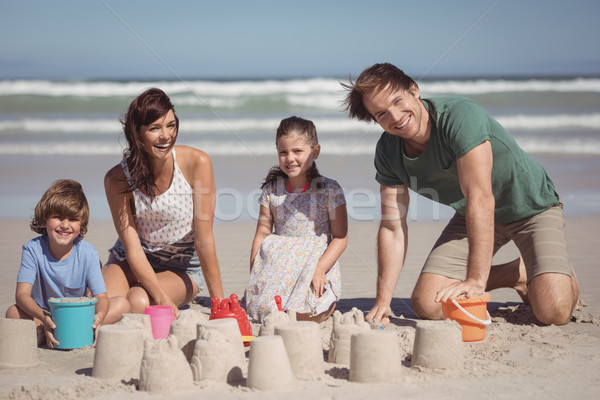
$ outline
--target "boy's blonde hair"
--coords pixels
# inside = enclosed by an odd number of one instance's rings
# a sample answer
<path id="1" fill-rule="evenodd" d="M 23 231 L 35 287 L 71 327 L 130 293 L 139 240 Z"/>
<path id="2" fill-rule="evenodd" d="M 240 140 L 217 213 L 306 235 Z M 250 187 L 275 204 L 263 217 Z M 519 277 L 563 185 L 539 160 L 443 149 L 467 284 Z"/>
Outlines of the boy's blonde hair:
<path id="1" fill-rule="evenodd" d="M 46 191 L 36 206 L 30 225 L 31 230 L 39 234 L 46 234 L 46 223 L 49 218 L 55 215 L 64 218 L 78 219 L 80 222 L 80 236 L 83 237 L 86 233 L 89 220 L 89 208 L 88 203 L 80 183 L 74 180 L 68 179 L 62 179 L 54 182 Z"/>

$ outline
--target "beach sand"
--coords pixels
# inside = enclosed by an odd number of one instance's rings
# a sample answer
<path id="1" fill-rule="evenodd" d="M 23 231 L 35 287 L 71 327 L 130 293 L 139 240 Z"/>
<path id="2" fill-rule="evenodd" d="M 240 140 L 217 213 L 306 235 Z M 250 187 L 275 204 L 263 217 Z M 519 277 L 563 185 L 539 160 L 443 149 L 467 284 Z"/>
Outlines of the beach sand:
<path id="1" fill-rule="evenodd" d="M 492 292 L 492 299 L 488 306 L 493 320 L 483 341 L 467 343 L 462 369 L 449 371 L 410 366 L 416 319 L 410 307 L 410 294 L 426 255 L 443 227 L 445 222 L 422 222 L 409 224 L 410 235 L 409 250 L 392 305 L 395 316 L 386 329 L 398 332 L 402 366 L 397 372 L 398 381 L 382 384 L 350 383 L 348 365 L 325 363 L 325 373 L 320 379 L 301 382 L 297 389 L 287 393 L 254 391 L 242 384 L 234 385 L 203 382 L 195 385 L 192 391 L 165 395 L 153 394 L 152 399 L 181 399 L 194 398 L 217 399 L 265 399 L 288 398 L 357 399 L 410 397 L 423 399 L 486 398 L 512 399 L 521 398 L 597 398 L 600 394 L 600 296 L 597 292 L 600 278 L 596 270 L 600 256 L 597 235 L 600 216 L 573 217 L 567 217 L 567 237 L 570 254 L 580 282 L 582 299 L 587 305 L 575 312 L 572 322 L 562 327 L 537 325 L 527 307 L 523 306 L 514 290 L 503 289 Z M 16 369 L 0 369 L 0 398 L 19 399 L 147 399 L 148 393 L 137 391 L 133 383 L 110 383 L 91 377 L 94 349 L 63 351 L 40 348 L 38 352 L 40 363 L 36 367 Z M 374 301 L 376 276 L 375 243 L 377 222 L 352 222 L 350 226 L 348 247 L 340 261 L 343 280 L 343 295 L 338 307 L 342 312 L 356 307 L 367 313 Z M 248 276 L 249 250 L 255 227 L 253 222 L 217 223 L 214 228 L 225 293 L 242 295 Z M 36 235 L 28 229 L 28 221 L 3 219 L 0 237 L 2 256 L 0 260 L 0 308 L 3 312 L 13 303 L 16 275 L 19 267 L 21 245 Z M 86 239 L 97 248 L 104 263 L 115 236 L 111 221 L 91 221 Z M 508 246 L 497 255 L 498 260 L 509 259 L 515 255 L 516 249 Z M 208 312 L 209 298 L 198 297 L 199 303 L 190 307 Z M 331 319 L 322 324 L 321 331 L 326 343 L 332 328 Z M 12 339 L 2 336 L 1 341 Z"/>

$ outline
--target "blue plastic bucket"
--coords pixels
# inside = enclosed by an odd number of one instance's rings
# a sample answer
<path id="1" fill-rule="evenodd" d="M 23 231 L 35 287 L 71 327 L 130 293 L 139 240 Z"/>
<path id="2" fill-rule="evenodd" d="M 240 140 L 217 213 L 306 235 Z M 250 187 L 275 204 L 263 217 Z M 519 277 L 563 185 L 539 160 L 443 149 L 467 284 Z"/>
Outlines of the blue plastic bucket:
<path id="1" fill-rule="evenodd" d="M 54 336 L 60 344 L 55 346 L 55 348 L 62 349 L 75 349 L 93 345 L 94 339 L 93 325 L 95 312 L 95 304 L 98 300 L 94 298 L 80 298 L 66 297 L 60 298 L 50 299 L 51 317 L 56 326 L 54 330 Z"/>

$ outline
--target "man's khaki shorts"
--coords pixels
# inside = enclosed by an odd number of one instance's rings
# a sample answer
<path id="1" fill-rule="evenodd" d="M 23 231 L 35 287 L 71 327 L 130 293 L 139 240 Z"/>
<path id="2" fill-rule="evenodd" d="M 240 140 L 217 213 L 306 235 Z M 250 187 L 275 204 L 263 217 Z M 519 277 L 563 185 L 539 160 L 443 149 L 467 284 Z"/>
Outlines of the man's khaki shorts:
<path id="1" fill-rule="evenodd" d="M 528 282 L 535 276 L 546 273 L 559 273 L 571 276 L 571 267 L 567 251 L 564 230 L 565 224 L 562 214 L 562 203 L 534 216 L 505 225 L 495 225 L 495 233 L 494 254 L 512 239 L 518 249 L 525 264 L 527 272 Z M 468 253 L 468 243 L 465 218 L 457 213 L 448 223 L 434 246 L 423 267 L 422 273 L 431 273 L 459 280 L 466 279 L 466 269 Z"/>

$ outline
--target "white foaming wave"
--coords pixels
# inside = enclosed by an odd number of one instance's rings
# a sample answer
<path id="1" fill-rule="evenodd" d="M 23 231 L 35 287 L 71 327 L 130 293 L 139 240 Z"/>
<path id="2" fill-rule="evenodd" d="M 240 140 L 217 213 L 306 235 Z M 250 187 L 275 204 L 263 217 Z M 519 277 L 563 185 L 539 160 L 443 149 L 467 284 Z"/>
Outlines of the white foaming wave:
<path id="1" fill-rule="evenodd" d="M 244 105 L 245 101 L 243 98 L 237 97 L 211 97 L 191 95 L 183 95 L 179 96 L 170 96 L 171 100 L 176 108 L 180 106 L 199 106 L 219 108 L 238 108 Z"/>
<path id="2" fill-rule="evenodd" d="M 57 97 L 65 96 L 84 97 L 97 97 L 134 96 L 153 86 L 152 84 L 141 82 L 88 82 L 82 81 L 66 82 L 62 82 L 43 80 L 4 80 L 0 82 L 0 95 L 33 95 Z"/>
<path id="3" fill-rule="evenodd" d="M 508 92 L 600 92 L 600 79 L 596 78 L 575 78 L 577 79 L 553 80 L 543 80 L 539 79 L 521 80 L 493 80 L 485 79 L 461 81 L 455 80 L 424 82 L 419 84 L 421 92 L 427 95 L 432 94 L 478 94 Z"/>
<path id="4" fill-rule="evenodd" d="M 208 133 L 226 131 L 240 132 L 249 131 L 264 131 L 273 133 L 273 138 L 277 128 L 280 123 L 279 119 L 268 118 L 264 119 L 228 119 L 220 120 L 216 119 L 206 120 L 194 120 L 180 121 L 180 132 L 206 132 Z M 318 133 L 365 133 L 373 130 L 378 131 L 382 131 L 377 125 L 349 119 L 326 118 L 322 119 L 312 119 L 315 125 Z"/>
<path id="5" fill-rule="evenodd" d="M 341 111 L 343 108 L 342 102 L 344 99 L 344 93 L 337 93 L 335 94 L 323 94 L 301 95 L 289 95 L 285 96 L 286 101 L 289 105 L 309 108 L 313 108 L 329 110 L 336 110 Z"/>
<path id="6" fill-rule="evenodd" d="M 111 144 L 90 141 L 80 142 L 73 141 L 61 142 L 47 142 L 37 141 L 30 143 L 8 143 L 0 146 L 0 154 L 5 155 L 122 155 L 123 147 L 117 143 Z M 539 153 L 564 154 L 600 155 L 600 139 L 585 138 L 543 139 L 532 137 L 520 137 L 517 141 L 524 150 L 531 154 Z M 276 157 L 276 152 L 274 144 L 271 140 L 244 142 L 240 140 L 235 139 L 231 140 L 217 141 L 212 140 L 192 141 L 183 143 L 206 151 L 209 155 L 270 156 Z M 323 155 L 349 156 L 356 155 L 373 155 L 376 143 L 376 137 L 362 137 L 357 140 L 344 138 L 320 140 Z"/>
<path id="7" fill-rule="evenodd" d="M 0 148 L 0 154 L 9 155 L 115 155 L 122 154 L 123 150 L 122 146 L 117 143 L 111 144 L 100 142 L 79 142 L 75 141 L 59 142 L 43 142 L 37 141 L 33 143 L 14 143 L 3 144 Z"/>
<path id="8" fill-rule="evenodd" d="M 90 119 L 24 119 L 22 120 L 8 120 L 0 121 L 0 134 L 16 132 L 29 132 L 36 133 L 51 132 L 76 133 L 85 134 L 89 133 L 112 134 L 123 132 L 119 121 L 111 119 L 96 120 Z M 243 118 L 241 119 L 189 119 L 180 121 L 180 130 L 181 134 L 190 133 L 241 132 L 261 131 L 275 132 L 281 120 L 269 118 L 261 119 Z M 313 119 L 318 132 L 329 133 L 360 133 L 367 132 L 373 129 L 380 130 L 376 125 L 354 120 L 333 118 Z"/>
<path id="9" fill-rule="evenodd" d="M 115 119 L 34 119 L 29 118 L 20 120 L 8 120 L 0 121 L 0 134 L 16 132 L 31 132 L 35 133 L 52 132 L 77 133 L 83 134 L 90 133 L 113 134 L 122 132 L 121 124 Z M 600 129 L 600 113 L 584 114 L 521 115 L 507 116 L 495 117 L 507 130 L 570 129 Z M 241 118 L 237 119 L 185 119 L 180 122 L 180 133 L 191 133 L 244 132 L 259 132 L 264 131 L 275 132 L 281 120 L 272 118 L 257 119 L 253 118 Z M 380 132 L 381 128 L 376 124 L 342 118 L 317 118 L 313 120 L 319 133 L 330 133 L 351 134 L 371 132 Z"/>
<path id="10" fill-rule="evenodd" d="M 19 120 L 10 120 L 0 121 L 0 133 L 5 132 L 23 131 L 30 132 L 47 132 L 84 133 L 113 133 L 122 131 L 120 122 L 116 120 L 70 119 L 28 119 Z"/>
<path id="11" fill-rule="evenodd" d="M 519 138 L 517 141 L 519 145 L 525 152 L 530 153 L 570 154 L 600 155 L 600 140 L 596 139 L 572 138 L 557 140 L 541 140 L 538 138 Z"/>
<path id="12" fill-rule="evenodd" d="M 279 94 L 301 94 L 341 92 L 342 90 L 338 80 L 323 78 L 311 78 L 307 79 L 277 80 L 245 81 L 218 82 L 206 81 L 196 81 L 188 82 L 187 85 L 196 93 L 203 95 L 228 96 L 257 96 Z"/>
<path id="13" fill-rule="evenodd" d="M 285 95 L 282 93 L 277 93 L 282 95 L 281 98 L 271 97 L 270 101 L 282 102 L 290 106 L 326 110 L 341 111 L 344 98 L 343 93 L 320 93 Z M 232 109 L 242 107 L 258 97 L 259 96 L 225 96 L 213 97 L 197 95 L 183 95 L 179 96 L 170 96 L 175 107 L 184 106 L 201 106 L 215 108 L 227 108 Z"/>
<path id="14" fill-rule="evenodd" d="M 567 114 L 543 115 L 527 115 L 501 116 L 496 118 L 499 123 L 509 130 L 514 129 L 530 130 L 543 129 L 579 128 L 588 129 L 600 129 L 600 113 L 593 113 L 591 114 L 583 114 L 579 115 Z"/>
<path id="15" fill-rule="evenodd" d="M 120 96 L 131 97 L 136 96 L 150 87 L 159 87 L 171 96 L 184 93 L 193 93 L 201 97 L 212 96 L 222 97 L 251 96 L 260 96 L 276 94 L 295 94 L 340 92 L 342 90 L 338 80 L 325 78 L 311 78 L 307 79 L 240 81 L 228 81 L 224 82 L 195 80 L 191 81 L 162 81 L 128 82 L 100 81 L 95 82 L 83 81 L 16 80 L 0 80 L 0 95 L 34 95 L 47 96 L 106 97 Z"/>
<path id="16" fill-rule="evenodd" d="M 84 97 L 134 97 L 150 87 L 159 87 L 174 98 L 182 94 L 193 94 L 182 99 L 182 104 L 196 104 L 192 98 L 196 97 L 201 104 L 208 97 L 226 98 L 242 96 L 257 96 L 323 94 L 330 95 L 334 98 L 343 97 L 345 91 L 339 83 L 346 79 L 320 78 L 308 78 L 306 79 L 269 80 L 210 81 L 206 80 L 172 81 L 159 80 L 138 82 L 132 81 L 123 82 L 109 81 L 62 81 L 40 80 L 0 80 L 0 96 L 17 95 L 33 95 L 57 97 L 63 96 Z M 422 94 L 477 94 L 507 92 L 600 92 L 600 78 L 575 78 L 562 80 L 542 79 L 516 80 L 500 79 L 452 80 L 430 81 L 419 82 Z M 300 102 L 304 99 L 293 99 Z M 332 102 L 327 102 L 329 108 Z"/>

